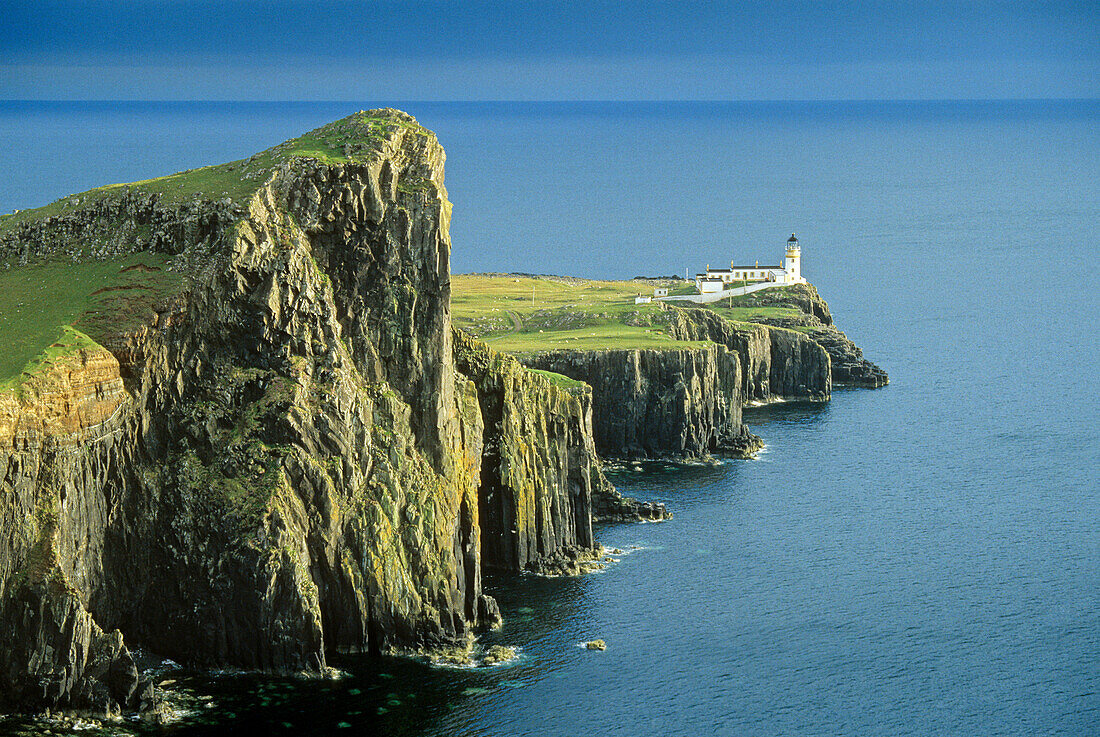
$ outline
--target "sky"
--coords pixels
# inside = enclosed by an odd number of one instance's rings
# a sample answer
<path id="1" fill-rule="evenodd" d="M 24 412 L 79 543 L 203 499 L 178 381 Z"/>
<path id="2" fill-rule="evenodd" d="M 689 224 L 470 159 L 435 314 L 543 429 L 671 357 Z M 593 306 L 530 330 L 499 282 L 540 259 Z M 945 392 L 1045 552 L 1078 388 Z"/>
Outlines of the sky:
<path id="1" fill-rule="evenodd" d="M 89 100 L 779 100 L 1100 98 L 1100 0 L 1055 2 L 911 1 L 637 2 L 633 0 L 407 0 L 403 1 L 175 0 L 48 0 L 6 3 L 0 31 L 0 99 Z"/>

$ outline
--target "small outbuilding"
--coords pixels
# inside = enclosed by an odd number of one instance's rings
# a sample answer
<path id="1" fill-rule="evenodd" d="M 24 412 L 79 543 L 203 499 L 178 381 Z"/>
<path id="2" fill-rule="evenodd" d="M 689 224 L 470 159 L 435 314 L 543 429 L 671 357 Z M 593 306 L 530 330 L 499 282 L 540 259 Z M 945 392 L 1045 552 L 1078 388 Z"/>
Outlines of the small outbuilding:
<path id="1" fill-rule="evenodd" d="M 653 297 L 663 297 L 668 295 L 668 287 L 658 287 L 654 289 Z"/>
<path id="2" fill-rule="evenodd" d="M 642 304 L 651 303 L 653 298 L 650 296 L 640 295 L 635 298 L 635 304 Z"/>

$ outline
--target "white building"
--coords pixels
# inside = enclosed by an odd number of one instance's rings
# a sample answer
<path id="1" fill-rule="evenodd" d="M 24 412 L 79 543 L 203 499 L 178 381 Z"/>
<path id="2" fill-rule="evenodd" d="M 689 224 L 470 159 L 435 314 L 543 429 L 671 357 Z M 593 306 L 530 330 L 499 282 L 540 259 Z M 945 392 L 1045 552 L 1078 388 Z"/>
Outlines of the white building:
<path id="1" fill-rule="evenodd" d="M 793 233 L 787 241 L 785 255 L 782 266 L 760 266 L 758 261 L 755 266 L 736 266 L 731 260 L 730 269 L 712 269 L 708 264 L 706 272 L 696 275 L 696 288 L 701 293 L 711 293 L 721 291 L 734 282 L 773 282 L 777 284 L 794 284 L 807 282 L 801 275 L 800 258 L 800 247 L 797 239 Z"/>
<path id="2" fill-rule="evenodd" d="M 644 295 L 640 295 L 635 297 L 635 304 L 646 304 L 652 302 L 653 297 Z"/>
<path id="3" fill-rule="evenodd" d="M 658 287 L 654 289 L 653 296 L 658 297 L 663 297 L 668 295 L 668 287 Z"/>

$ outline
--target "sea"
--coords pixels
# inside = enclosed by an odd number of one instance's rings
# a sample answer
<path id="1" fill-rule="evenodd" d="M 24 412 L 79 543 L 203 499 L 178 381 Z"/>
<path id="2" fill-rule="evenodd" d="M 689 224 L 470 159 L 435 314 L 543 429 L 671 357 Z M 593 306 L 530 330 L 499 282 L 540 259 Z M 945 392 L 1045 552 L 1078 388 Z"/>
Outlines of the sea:
<path id="1" fill-rule="evenodd" d="M 600 525 L 598 540 L 623 552 L 604 571 L 578 578 L 488 577 L 486 587 L 501 603 L 506 626 L 482 642 L 518 647 L 518 660 L 491 668 L 445 668 L 407 659 L 331 656 L 343 679 L 315 681 L 156 667 L 188 701 L 177 722 L 164 728 L 123 721 L 111 730 L 184 736 L 222 733 L 498 736 L 899 735 L 1100 735 L 1100 330 L 1091 322 L 1100 316 L 1100 101 L 1016 101 L 778 103 L 362 103 L 0 103 L 0 212 L 30 207 L 105 183 L 138 180 L 248 155 L 359 109 L 389 105 L 405 109 L 437 133 L 447 152 L 454 272 L 511 271 L 608 278 L 691 273 L 729 261 L 775 263 L 791 232 L 802 242 L 803 272 L 828 302 L 839 325 L 892 379 L 882 390 L 836 389 L 829 404 L 782 403 L 747 409 L 744 418 L 767 445 L 758 458 L 700 465 L 632 464 L 612 468 L 611 477 L 623 494 L 666 503 L 676 516 L 669 523 Z M 597 637 L 608 645 L 601 653 L 579 645 Z"/>

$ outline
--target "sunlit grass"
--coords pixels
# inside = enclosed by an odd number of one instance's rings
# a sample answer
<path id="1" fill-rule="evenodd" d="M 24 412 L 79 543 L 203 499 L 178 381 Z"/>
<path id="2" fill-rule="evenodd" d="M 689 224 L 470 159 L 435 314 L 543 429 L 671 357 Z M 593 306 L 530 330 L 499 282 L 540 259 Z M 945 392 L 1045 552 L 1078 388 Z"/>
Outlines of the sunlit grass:
<path id="1" fill-rule="evenodd" d="M 669 315 L 661 303 L 635 304 L 634 299 L 638 294 L 652 295 L 652 287 L 643 282 L 566 280 L 505 276 L 457 275 L 452 278 L 452 316 L 456 325 L 476 335 L 498 350 L 515 353 L 568 348 L 588 350 L 637 348 L 675 349 L 706 346 L 705 342 L 676 341 L 667 334 Z"/>
<path id="2" fill-rule="evenodd" d="M 182 278 L 166 269 L 167 257 L 160 254 L 142 253 L 119 259 L 83 263 L 55 262 L 0 271 L 0 379 L 0 383 L 10 383 L 32 367 L 59 341 L 66 345 L 75 345 L 80 342 L 73 335 L 74 330 L 91 341 L 106 340 L 151 318 L 153 306 L 180 285 Z"/>
<path id="3" fill-rule="evenodd" d="M 71 209 L 86 207 L 91 203 L 128 190 L 134 193 L 161 196 L 163 202 L 182 202 L 197 198 L 216 200 L 227 198 L 241 205 L 262 186 L 277 168 L 292 158 L 311 158 L 327 164 L 344 163 L 366 157 L 381 141 L 399 128 L 411 131 L 419 135 L 430 135 L 425 129 L 406 120 L 362 113 L 356 113 L 245 159 L 183 171 L 165 176 L 134 182 L 108 185 L 65 197 L 41 207 L 0 215 L 0 234 L 20 223 L 62 214 Z"/>

